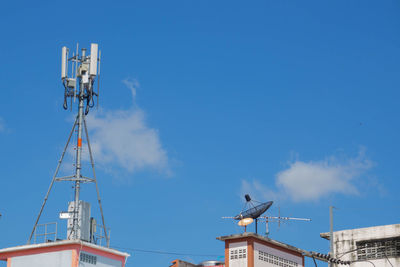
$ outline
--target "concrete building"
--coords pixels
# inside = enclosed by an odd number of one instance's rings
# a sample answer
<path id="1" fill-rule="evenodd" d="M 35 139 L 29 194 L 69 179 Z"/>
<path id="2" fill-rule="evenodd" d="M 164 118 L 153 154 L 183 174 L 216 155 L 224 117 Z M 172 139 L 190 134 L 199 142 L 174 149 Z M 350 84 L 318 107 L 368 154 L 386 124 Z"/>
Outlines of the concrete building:
<path id="1" fill-rule="evenodd" d="M 393 225 L 388 225 L 338 231 L 333 232 L 333 239 L 334 247 L 333 256 L 342 260 L 349 261 L 351 262 L 350 267 L 357 267 L 371 266 L 380 267 L 389 267 L 400 266 L 400 224 L 395 224 Z M 330 241 L 330 233 L 321 233 L 320 236 Z"/>
<path id="2" fill-rule="evenodd" d="M 0 250 L 0 261 L 7 261 L 7 267 L 76 267 L 88 267 L 92 266 L 101 267 L 124 267 L 129 254 L 123 253 L 115 250 L 79 240 L 63 240 L 65 241 L 60 241 L 37 244 L 26 245 L 8 248 Z"/>
<path id="3" fill-rule="evenodd" d="M 284 243 L 282 243 L 254 233 L 246 232 L 245 233 L 219 237 L 217 239 L 225 242 L 225 267 L 276 267 L 278 266 L 283 267 L 304 267 L 304 259 L 303 250 L 297 248 Z"/>

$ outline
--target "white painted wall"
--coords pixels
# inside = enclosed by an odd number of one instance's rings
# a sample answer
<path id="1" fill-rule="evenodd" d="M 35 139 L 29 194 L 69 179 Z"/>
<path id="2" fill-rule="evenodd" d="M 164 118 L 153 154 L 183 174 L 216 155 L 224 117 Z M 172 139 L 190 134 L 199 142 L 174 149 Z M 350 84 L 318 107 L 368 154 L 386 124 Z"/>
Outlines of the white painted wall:
<path id="1" fill-rule="evenodd" d="M 56 267 L 54 266 L 61 267 L 71 267 L 72 261 L 72 250 L 64 250 L 66 251 L 53 252 L 36 254 L 32 255 L 20 256 L 11 258 L 11 267 Z"/>
<path id="2" fill-rule="evenodd" d="M 396 258 L 388 258 L 390 262 L 390 263 L 385 259 L 380 259 L 371 261 L 374 265 L 368 262 L 356 262 L 351 264 L 350 267 L 374 267 L 372 266 L 381 267 L 398 267 L 400 266 L 400 262 L 399 258 L 395 259 Z M 343 265 L 337 265 L 340 266 L 345 266 Z"/>
<path id="3" fill-rule="evenodd" d="M 240 242 L 230 243 L 229 246 L 229 266 L 232 267 L 247 267 L 247 260 L 248 255 L 247 246 L 247 242 L 243 241 L 245 242 Z"/>
<path id="4" fill-rule="evenodd" d="M 263 260 L 260 260 L 260 256 L 265 257 L 265 253 L 267 253 L 274 256 L 291 261 L 292 263 L 287 262 L 286 264 L 291 267 L 294 266 L 299 267 L 303 267 L 302 263 L 303 265 L 302 257 L 296 256 L 277 249 L 255 242 L 254 245 L 254 263 L 255 267 L 272 267 L 281 266 L 278 264 L 270 263 Z"/>
<path id="5" fill-rule="evenodd" d="M 345 253 L 356 249 L 356 242 L 361 241 L 387 238 L 396 237 L 400 236 L 400 224 L 396 224 L 392 225 L 378 226 L 372 227 L 355 229 L 339 231 L 334 232 L 334 254 L 336 258 L 340 257 L 341 260 L 349 261 L 353 261 L 357 260 L 357 252 L 354 252 L 345 254 Z M 365 261 L 361 262 L 355 262 L 350 265 L 350 267 L 373 267 L 375 264 L 375 267 L 385 267 L 400 266 L 400 258 L 389 257 L 388 259 L 376 259 L 370 261 L 374 264 Z M 343 266 L 342 264 L 337 266 Z M 391 262 L 389 264 L 388 260 Z"/>

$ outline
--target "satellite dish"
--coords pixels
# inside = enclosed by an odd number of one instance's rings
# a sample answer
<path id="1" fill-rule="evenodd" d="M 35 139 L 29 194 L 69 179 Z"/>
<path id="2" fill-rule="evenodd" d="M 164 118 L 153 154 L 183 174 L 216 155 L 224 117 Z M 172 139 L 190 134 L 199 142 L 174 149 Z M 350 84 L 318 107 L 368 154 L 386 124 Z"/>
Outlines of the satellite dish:
<path id="1" fill-rule="evenodd" d="M 247 193 L 244 197 L 245 197 L 246 202 L 245 206 L 241 212 L 237 215 L 233 217 L 221 217 L 227 219 L 231 219 L 238 220 L 238 225 L 244 227 L 246 232 L 247 225 L 248 225 L 255 221 L 255 232 L 257 235 L 258 229 L 257 230 L 258 219 L 264 221 L 266 225 L 266 235 L 268 236 L 269 232 L 268 227 L 268 222 L 276 222 L 280 223 L 282 221 L 294 220 L 299 221 L 311 221 L 311 219 L 305 218 L 282 217 L 280 216 L 262 216 L 262 214 L 266 212 L 272 205 L 274 201 L 270 201 L 262 203 L 254 200 L 250 197 Z M 255 205 L 254 203 L 259 203 Z"/>
<path id="2" fill-rule="evenodd" d="M 257 222 L 258 218 L 272 206 L 273 202 L 274 201 L 270 201 L 263 203 L 259 202 L 251 199 L 250 195 L 246 194 L 245 196 L 246 204 L 242 212 L 241 212 L 237 215 L 233 217 L 222 217 L 225 218 L 231 218 L 235 220 L 239 220 L 238 225 L 243 226 L 245 227 L 245 231 L 246 231 L 246 226 L 250 224 L 251 224 L 255 219 L 256 223 L 255 229 L 257 234 Z M 258 205 L 254 205 L 253 202 L 258 202 L 259 204 Z M 248 209 L 247 207 L 248 205 L 252 206 Z"/>
<path id="3" fill-rule="evenodd" d="M 256 219 L 259 217 L 271 207 L 273 203 L 273 201 L 269 201 L 269 202 L 262 203 L 258 205 L 244 211 L 234 217 L 235 220 L 240 220 L 244 218 L 249 218 Z"/>

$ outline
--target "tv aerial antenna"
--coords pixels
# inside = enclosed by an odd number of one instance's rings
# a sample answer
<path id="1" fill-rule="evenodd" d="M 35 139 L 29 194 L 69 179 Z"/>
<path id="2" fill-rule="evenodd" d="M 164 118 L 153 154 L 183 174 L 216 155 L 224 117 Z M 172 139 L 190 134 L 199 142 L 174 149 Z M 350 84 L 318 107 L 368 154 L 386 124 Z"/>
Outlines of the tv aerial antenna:
<path id="1" fill-rule="evenodd" d="M 72 112 L 73 103 L 78 102 L 78 112 L 64 148 L 47 192 L 29 238 L 28 243 L 30 243 L 54 183 L 54 182 L 65 181 L 74 183 L 74 200 L 70 206 L 71 210 L 69 214 L 72 224 L 67 238 L 74 240 L 81 239 L 81 222 L 78 217 L 81 212 L 80 199 L 80 193 L 81 185 L 85 183 L 94 183 L 97 191 L 97 198 L 101 215 L 103 229 L 107 245 L 109 248 L 109 236 L 107 232 L 96 175 L 91 147 L 87 128 L 86 117 L 90 109 L 95 106 L 95 98 L 98 105 L 101 55 L 101 51 L 98 50 L 98 44 L 92 43 L 90 49 L 90 54 L 87 54 L 87 49 L 83 48 L 79 51 L 79 45 L 76 46 L 76 51 L 72 53 L 72 57 L 69 57 L 69 50 L 66 46 L 62 47 L 61 68 L 61 78 L 64 89 L 64 99 L 63 108 L 68 110 L 68 100 L 70 100 L 70 107 Z M 72 136 L 76 130 L 77 139 L 74 172 L 71 176 L 57 177 Z M 82 138 L 85 135 L 90 158 L 90 163 L 92 170 L 92 178 L 82 175 Z"/>
<path id="2" fill-rule="evenodd" d="M 264 221 L 266 225 L 266 230 L 265 235 L 268 236 L 270 232 L 269 229 L 269 223 L 272 222 L 278 222 L 278 227 L 280 227 L 281 222 L 286 221 L 294 220 L 297 221 L 311 221 L 311 219 L 307 218 L 286 217 L 283 217 L 279 215 L 280 216 L 262 216 L 260 219 Z"/>

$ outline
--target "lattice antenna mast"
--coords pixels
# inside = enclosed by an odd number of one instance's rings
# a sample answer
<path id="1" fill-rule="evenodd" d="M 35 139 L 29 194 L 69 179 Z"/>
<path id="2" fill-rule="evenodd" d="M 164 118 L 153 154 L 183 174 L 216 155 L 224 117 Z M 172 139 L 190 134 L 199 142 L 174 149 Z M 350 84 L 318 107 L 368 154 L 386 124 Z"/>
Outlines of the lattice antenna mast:
<path id="1" fill-rule="evenodd" d="M 80 197 L 80 189 L 82 183 L 95 182 L 100 211 L 102 218 L 103 228 L 108 247 L 109 245 L 109 238 L 104 219 L 100 196 L 95 171 L 93 158 L 85 118 L 91 108 L 95 105 L 94 98 L 99 96 L 100 58 L 97 44 L 91 43 L 90 55 L 86 55 L 87 49 L 82 49 L 79 55 L 79 46 L 77 45 L 75 53 L 69 59 L 69 50 L 65 45 L 62 49 L 61 79 L 65 89 L 63 108 L 68 110 L 68 99 L 70 99 L 71 107 L 73 102 L 78 101 L 78 112 L 74 124 L 63 152 L 44 200 L 28 242 L 30 242 L 39 220 L 53 185 L 55 181 L 73 181 L 75 190 L 72 215 L 72 226 L 68 235 L 68 239 L 80 239 L 80 222 L 78 218 Z M 59 169 L 75 128 L 77 133 L 77 137 L 76 158 L 74 174 L 69 176 L 61 177 L 57 177 Z M 82 175 L 82 167 L 81 163 L 82 151 L 82 141 L 83 129 L 85 134 L 89 152 L 93 174 L 93 178 L 86 177 Z M 97 76 L 97 90 L 95 90 L 95 84 Z"/>

